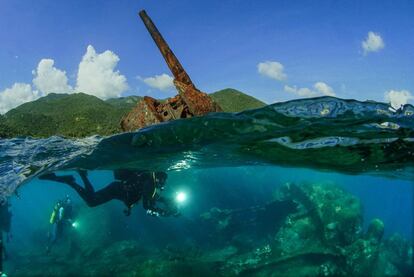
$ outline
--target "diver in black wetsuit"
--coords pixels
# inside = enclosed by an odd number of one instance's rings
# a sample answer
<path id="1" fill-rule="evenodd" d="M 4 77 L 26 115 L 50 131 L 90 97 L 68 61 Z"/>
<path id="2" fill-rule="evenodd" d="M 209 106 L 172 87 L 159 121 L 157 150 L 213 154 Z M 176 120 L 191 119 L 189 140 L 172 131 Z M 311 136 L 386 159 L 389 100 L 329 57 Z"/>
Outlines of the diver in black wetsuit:
<path id="1" fill-rule="evenodd" d="M 125 169 L 119 169 L 114 171 L 115 180 L 102 189 L 95 192 L 95 191 L 87 176 L 87 171 L 83 170 L 79 170 L 78 172 L 84 184 L 84 187 L 76 183 L 75 178 L 71 175 L 57 176 L 53 173 L 40 176 L 39 179 L 48 180 L 64 183 L 73 188 L 87 204 L 88 206 L 92 207 L 100 205 L 114 199 L 122 201 L 127 207 L 125 214 L 130 215 L 131 208 L 142 198 L 143 206 L 147 213 L 156 216 L 177 216 L 178 212 L 177 208 L 170 199 L 161 196 L 157 193 L 157 189 L 163 190 L 167 178 L 167 174 L 163 172 L 136 171 Z M 155 206 L 160 202 L 164 207 L 162 208 Z"/>

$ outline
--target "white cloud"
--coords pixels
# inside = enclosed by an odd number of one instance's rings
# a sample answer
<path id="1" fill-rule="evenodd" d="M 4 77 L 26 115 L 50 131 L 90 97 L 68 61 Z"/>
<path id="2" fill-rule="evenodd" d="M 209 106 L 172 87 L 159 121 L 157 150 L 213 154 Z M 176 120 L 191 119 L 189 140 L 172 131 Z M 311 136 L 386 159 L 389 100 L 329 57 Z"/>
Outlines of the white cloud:
<path id="1" fill-rule="evenodd" d="M 314 84 L 314 88 L 319 92 L 324 95 L 331 96 L 335 96 L 335 93 L 333 89 L 325 83 L 323 82 L 318 82 Z"/>
<path id="2" fill-rule="evenodd" d="M 119 61 L 119 57 L 111 51 L 106 51 L 98 54 L 90 44 L 79 65 L 76 90 L 96 96 L 105 99 L 113 97 L 119 97 L 128 87 L 126 78 L 117 71 L 115 69 Z M 74 92 L 72 87 L 68 83 L 68 79 L 65 71 L 55 68 L 53 59 L 42 59 L 38 64 L 37 68 L 31 72 L 34 74 L 33 85 L 37 90 L 33 90 L 31 84 L 21 83 L 15 83 L 12 87 L 0 92 L 0 114 L 8 111 L 24 103 L 35 100 L 52 92 L 57 93 L 69 93 Z"/>
<path id="3" fill-rule="evenodd" d="M 36 70 L 33 72 L 34 76 L 33 83 L 36 88 L 40 91 L 46 95 L 53 92 L 56 93 L 68 93 L 72 91 L 72 88 L 68 84 L 68 79 L 65 71 L 60 70 L 54 67 L 54 60 L 50 59 L 42 59 L 39 63 Z"/>
<path id="4" fill-rule="evenodd" d="M 287 75 L 282 71 L 284 71 L 284 67 L 281 63 L 274 61 L 265 61 L 267 62 L 262 62 L 257 65 L 258 71 L 260 74 L 279 81 L 282 81 L 287 79 Z"/>
<path id="5" fill-rule="evenodd" d="M 377 33 L 370 31 L 367 36 L 366 40 L 362 41 L 362 47 L 364 51 L 364 54 L 366 54 L 370 52 L 377 52 L 385 47 L 385 45 L 381 36 Z"/>
<path id="6" fill-rule="evenodd" d="M 126 77 L 120 74 L 120 72 L 114 70 L 119 61 L 119 57 L 113 52 L 108 50 L 100 54 L 96 52 L 93 46 L 89 45 L 86 52 L 79 65 L 76 91 L 82 92 L 97 96 L 98 97 L 104 99 L 115 97 L 119 97 L 128 87 Z"/>
<path id="7" fill-rule="evenodd" d="M 316 95 L 316 93 L 312 91 L 308 88 L 298 88 L 295 86 L 291 86 L 285 85 L 284 88 L 285 91 L 291 93 L 298 95 L 302 97 L 315 97 Z"/>
<path id="8" fill-rule="evenodd" d="M 0 114 L 6 113 L 8 111 L 24 103 L 29 102 L 35 100 L 40 96 L 38 91 L 33 91 L 30 84 L 20 83 L 16 83 L 10 88 L 8 88 L 1 92 L 0 93 Z"/>
<path id="9" fill-rule="evenodd" d="M 303 88 L 298 88 L 295 86 L 291 86 L 285 85 L 284 88 L 285 91 L 291 93 L 295 94 L 302 97 L 307 97 L 328 96 L 334 96 L 336 95 L 333 89 L 325 83 L 323 82 L 318 82 L 314 84 L 314 90 L 305 87 Z"/>
<path id="10" fill-rule="evenodd" d="M 405 90 L 398 91 L 394 90 L 390 90 L 385 93 L 385 99 L 393 108 L 397 110 L 398 109 L 402 106 L 408 103 L 409 100 L 413 100 L 414 98 L 414 97 L 409 91 Z"/>
<path id="11" fill-rule="evenodd" d="M 159 75 L 155 75 L 154 77 L 143 78 L 139 77 L 137 78 L 140 79 L 149 86 L 153 88 L 155 88 L 164 91 L 174 87 L 173 81 L 174 79 L 170 76 L 169 75 L 164 73 L 164 74 Z"/>

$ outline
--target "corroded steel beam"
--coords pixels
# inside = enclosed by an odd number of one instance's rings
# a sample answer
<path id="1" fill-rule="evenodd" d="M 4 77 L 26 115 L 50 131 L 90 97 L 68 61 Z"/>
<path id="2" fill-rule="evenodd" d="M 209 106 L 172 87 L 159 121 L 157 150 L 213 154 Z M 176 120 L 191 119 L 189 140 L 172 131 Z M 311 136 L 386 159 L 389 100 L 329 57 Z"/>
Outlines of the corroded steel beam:
<path id="1" fill-rule="evenodd" d="M 131 131 L 162 122 L 182 118 L 189 118 L 195 116 L 201 116 L 211 112 L 218 112 L 222 111 L 219 105 L 212 100 L 207 94 L 200 91 L 195 87 L 190 78 L 160 33 L 152 21 L 143 9 L 139 14 L 149 32 L 164 58 L 174 77 L 174 84 L 179 94 L 172 98 L 169 98 L 165 101 L 161 102 L 156 99 L 146 96 L 144 97 L 143 101 L 139 102 L 136 107 L 123 118 L 121 122 L 121 127 L 123 131 Z"/>
<path id="2" fill-rule="evenodd" d="M 192 81 L 166 42 L 156 27 L 151 19 L 147 14 L 145 10 L 143 10 L 138 13 L 143 22 L 165 60 L 173 75 L 176 80 L 186 85 L 193 85 Z"/>

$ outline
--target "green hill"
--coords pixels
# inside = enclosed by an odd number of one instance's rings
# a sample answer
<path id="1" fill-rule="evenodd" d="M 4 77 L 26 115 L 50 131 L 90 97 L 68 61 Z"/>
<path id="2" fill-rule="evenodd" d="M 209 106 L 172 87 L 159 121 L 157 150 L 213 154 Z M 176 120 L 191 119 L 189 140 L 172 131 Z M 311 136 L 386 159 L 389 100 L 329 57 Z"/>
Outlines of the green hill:
<path id="1" fill-rule="evenodd" d="M 0 138 L 5 137 L 11 137 L 16 133 L 11 126 L 8 126 L 5 116 L 1 115 L 0 116 Z"/>
<path id="2" fill-rule="evenodd" d="M 110 135 L 121 132 L 119 125 L 122 116 L 132 109 L 143 97 L 133 96 L 110 99 L 105 101 L 93 96 L 82 93 L 74 94 L 50 94 L 35 101 L 26 103 L 16 108 L 11 110 L 2 116 L 0 114 L 0 137 L 30 136 L 35 137 L 48 137 L 54 135 L 58 135 L 68 137 L 82 137 L 94 135 Z M 252 97 L 232 89 L 226 89 L 211 94 L 214 100 L 220 104 L 225 112 L 235 112 L 264 106 L 265 104 Z"/>
<path id="3" fill-rule="evenodd" d="M 13 127 L 14 136 L 18 135 L 38 137 L 46 137 L 54 135 L 58 135 L 72 137 L 82 137 L 96 134 L 103 135 L 109 135 L 120 131 L 118 124 L 123 112 L 122 110 L 96 97 L 82 93 L 74 94 L 51 94 L 32 102 L 26 103 L 12 110 L 5 114 L 4 119 L 6 125 Z"/>
<path id="4" fill-rule="evenodd" d="M 222 108 L 225 112 L 238 112 L 243 111 L 249 109 L 259 108 L 265 106 L 266 104 L 257 99 L 253 97 L 236 90 L 228 88 L 228 89 L 221 90 L 211 94 L 210 95 Z"/>
<path id="5" fill-rule="evenodd" d="M 129 96 L 127 97 L 113 98 L 106 100 L 107 103 L 115 107 L 123 110 L 126 112 L 127 112 L 137 105 L 137 103 L 143 99 L 143 97 L 137 96 Z"/>

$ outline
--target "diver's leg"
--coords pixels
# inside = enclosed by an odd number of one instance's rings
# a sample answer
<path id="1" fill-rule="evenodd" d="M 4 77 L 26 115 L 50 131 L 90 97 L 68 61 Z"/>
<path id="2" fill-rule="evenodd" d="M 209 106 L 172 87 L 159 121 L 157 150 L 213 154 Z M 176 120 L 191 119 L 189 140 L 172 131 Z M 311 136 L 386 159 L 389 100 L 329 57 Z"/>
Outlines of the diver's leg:
<path id="1" fill-rule="evenodd" d="M 87 173 L 87 171 L 85 170 L 78 170 L 78 174 L 79 174 L 85 186 L 85 189 L 89 191 L 93 192 L 95 191 L 91 183 L 88 178 Z"/>
<path id="2" fill-rule="evenodd" d="M 81 186 L 75 182 L 75 178 L 74 177 L 70 175 L 64 176 L 58 176 L 57 177 L 55 173 L 49 173 L 51 174 L 46 174 L 39 176 L 39 179 L 43 180 L 47 180 L 54 181 L 66 184 L 68 185 L 75 190 L 78 194 L 88 205 L 89 206 L 95 206 L 94 203 L 94 191 L 92 186 L 87 178 L 82 174 L 80 174 L 82 179 L 85 184 L 86 189 Z"/>
<path id="3" fill-rule="evenodd" d="M 106 187 L 96 192 L 94 190 L 92 186 L 87 177 L 80 175 L 85 184 L 85 189 L 74 181 L 68 182 L 63 182 L 73 188 L 86 203 L 89 207 L 94 207 L 107 202 L 113 199 L 118 199 L 123 200 L 119 196 L 119 190 L 120 182 L 115 181 L 111 183 Z"/>
<path id="4" fill-rule="evenodd" d="M 54 173 L 47 173 L 49 174 L 44 174 L 38 177 L 41 180 L 47 180 L 64 183 L 70 183 L 75 181 L 75 178 L 71 175 L 58 176 Z"/>
<path id="5" fill-rule="evenodd" d="M 63 183 L 68 185 L 74 189 L 78 194 L 87 204 L 87 205 L 92 207 L 100 204 L 100 202 L 96 200 L 94 189 L 92 185 L 87 177 L 86 171 L 78 171 L 81 178 L 85 185 L 85 188 L 76 183 L 75 179 L 72 175 L 62 176 L 57 176 L 53 173 L 40 176 L 39 178 L 45 180 L 49 180 Z"/>
<path id="6" fill-rule="evenodd" d="M 91 206 L 96 206 L 107 202 L 114 199 L 122 200 L 121 183 L 117 181 L 114 181 L 102 189 L 93 193 L 91 193 L 91 196 L 90 203 L 87 204 Z"/>
<path id="7" fill-rule="evenodd" d="M 48 244 L 46 247 L 46 253 L 49 254 L 53 245 L 54 245 L 57 239 L 57 225 L 55 222 L 52 226 L 52 229 L 50 233 L 50 236 Z"/>
<path id="8" fill-rule="evenodd" d="M 78 194 L 89 206 L 93 206 L 94 191 L 91 191 L 84 188 L 75 182 L 73 181 L 74 182 L 69 182 L 65 183 L 75 190 Z"/>

